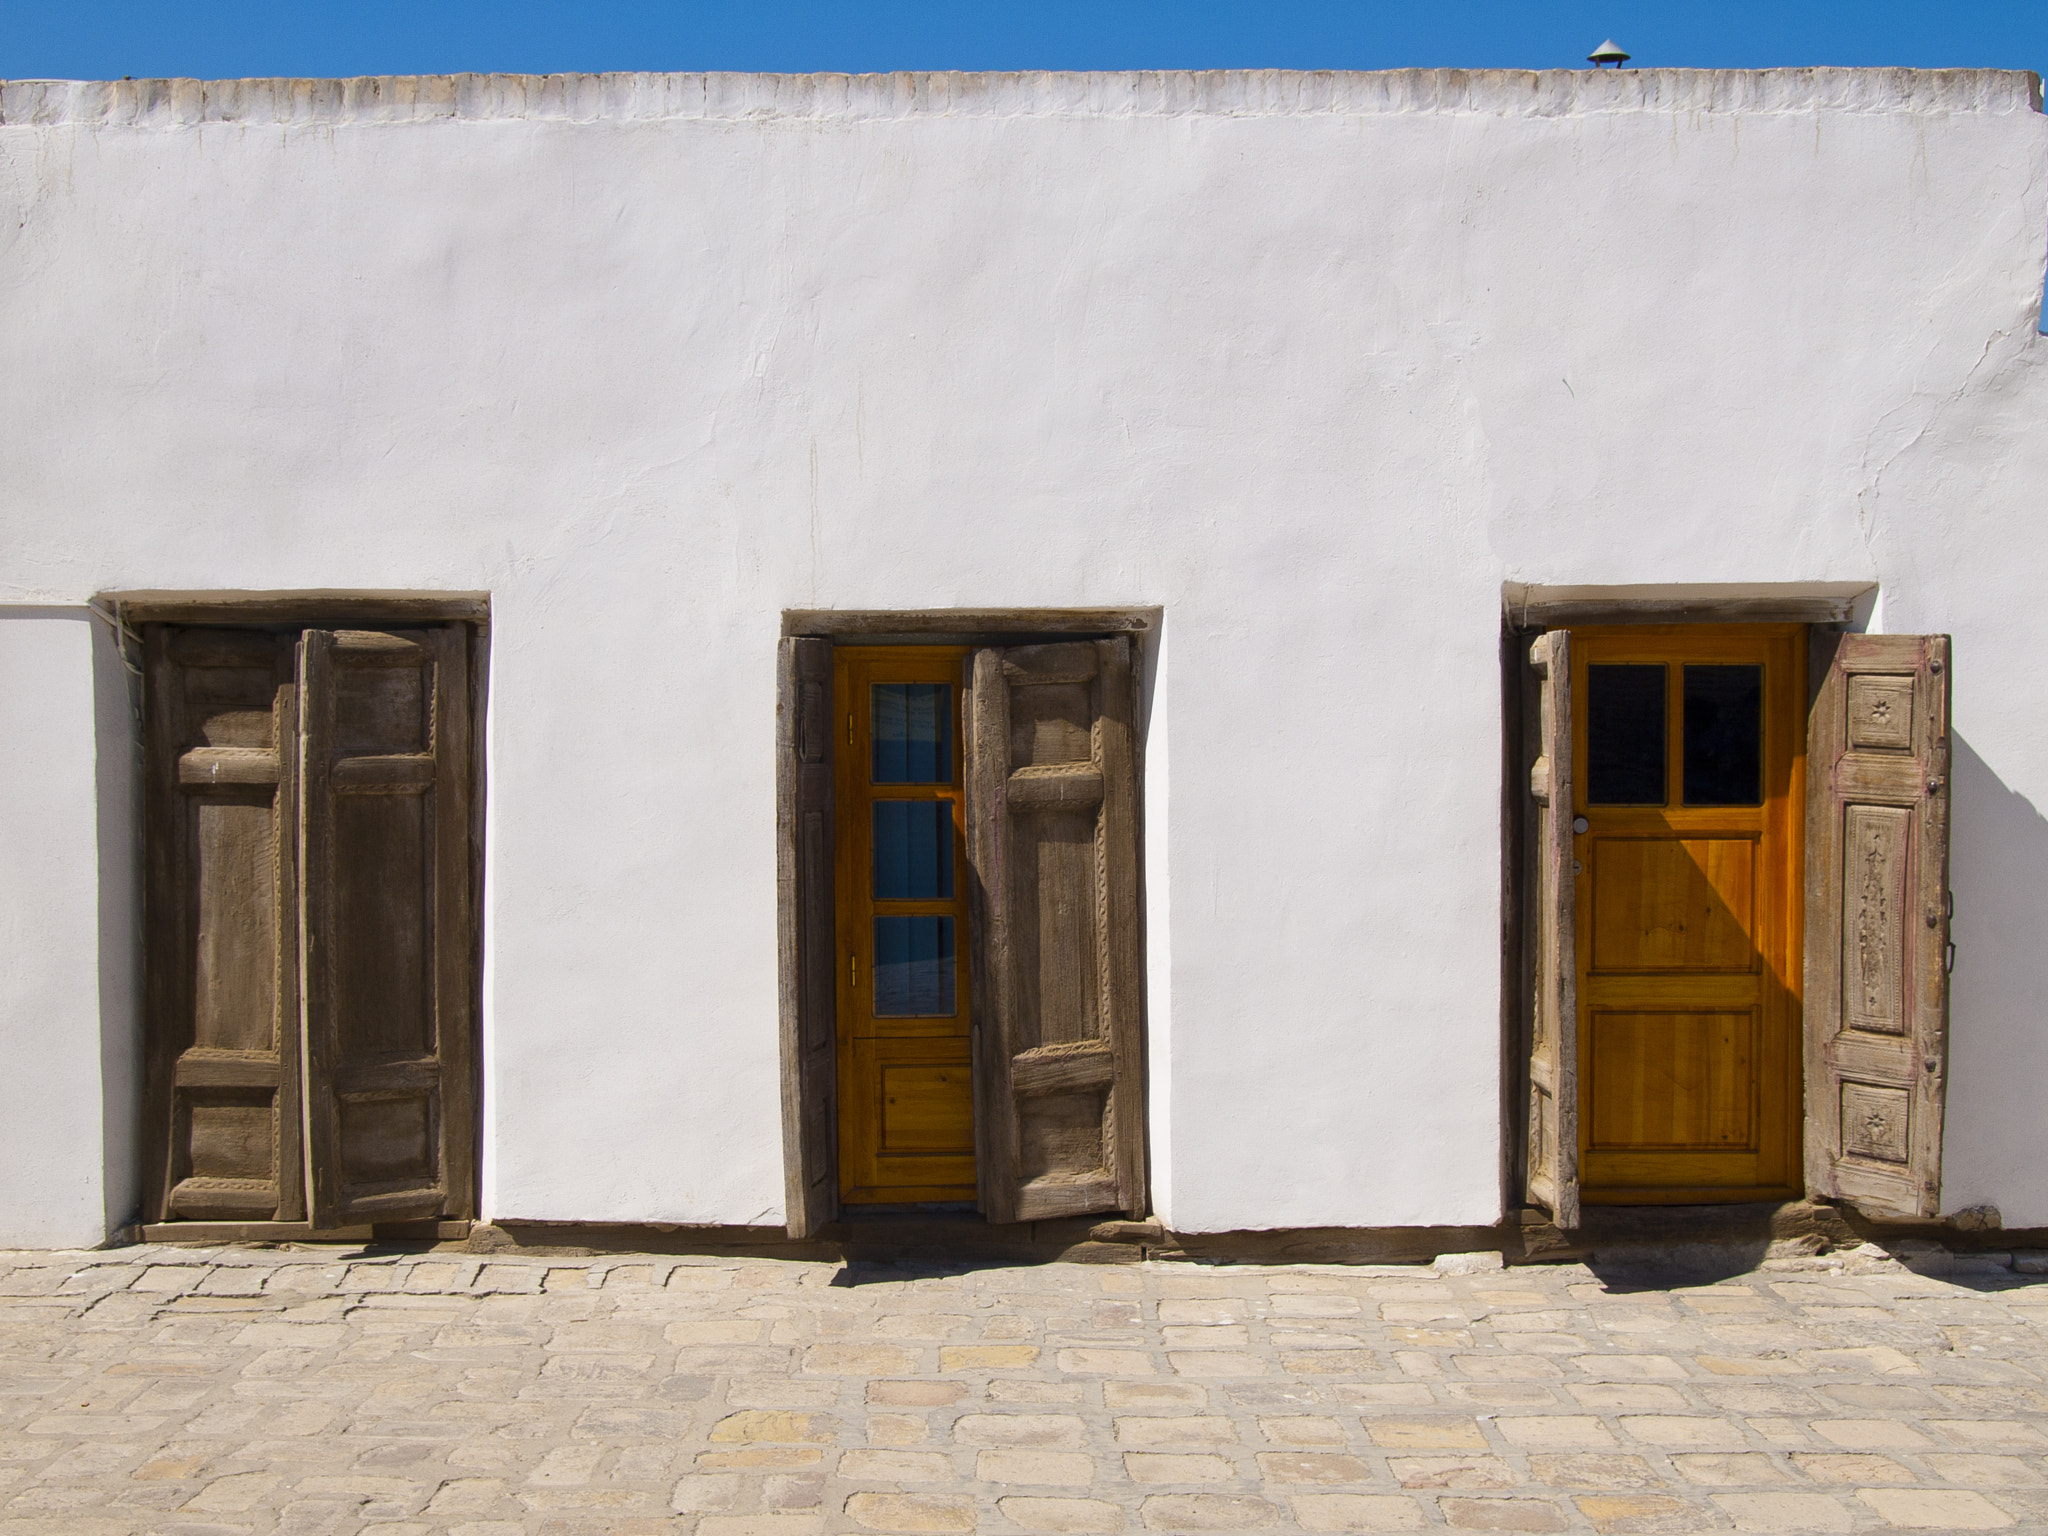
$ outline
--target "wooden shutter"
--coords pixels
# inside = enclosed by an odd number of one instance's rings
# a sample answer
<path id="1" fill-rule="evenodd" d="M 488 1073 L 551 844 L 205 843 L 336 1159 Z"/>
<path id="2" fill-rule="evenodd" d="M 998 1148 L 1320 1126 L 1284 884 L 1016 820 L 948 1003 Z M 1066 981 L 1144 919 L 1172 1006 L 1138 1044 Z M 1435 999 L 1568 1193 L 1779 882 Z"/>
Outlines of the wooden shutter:
<path id="1" fill-rule="evenodd" d="M 145 1159 L 144 1220 L 304 1220 L 296 935 L 296 705 L 290 638 L 264 633 L 151 626 L 146 637 L 147 782 Z"/>
<path id="2" fill-rule="evenodd" d="M 780 642 L 777 788 L 781 1046 L 786 1225 L 791 1238 L 807 1238 L 838 1216 L 836 1084 L 834 866 L 832 702 L 833 658 L 830 640 L 796 637 Z"/>
<path id="3" fill-rule="evenodd" d="M 1577 1034 L 1575 895 L 1572 681 L 1569 632 L 1556 629 L 1535 639 L 1529 660 L 1537 681 L 1530 791 L 1534 804 L 1534 874 L 1529 932 L 1533 951 L 1525 1187 L 1526 1201 L 1547 1211 L 1557 1226 L 1569 1230 L 1579 1226 Z"/>
<path id="4" fill-rule="evenodd" d="M 1871 1215 L 1938 1216 L 1947 1050 L 1950 640 L 1945 636 L 1816 635 L 1812 639 L 1819 686 L 1809 716 L 1805 958 L 1806 1172 L 1812 1194 L 1848 1200 Z"/>
<path id="5" fill-rule="evenodd" d="M 473 1214 L 474 1093 L 470 825 L 470 705 L 465 632 L 452 627 L 397 633 L 308 630 L 302 635 L 299 661 L 304 741 L 302 918 L 307 1111 L 316 1228 Z"/>
<path id="6" fill-rule="evenodd" d="M 971 659 L 966 791 L 975 942 L 973 1043 L 978 1181 L 982 1209 L 991 1223 L 1019 1222 L 1118 1210 L 1141 1216 L 1146 1198 L 1141 1055 L 1132 677 L 1128 640 L 1118 639 L 975 651 Z"/>

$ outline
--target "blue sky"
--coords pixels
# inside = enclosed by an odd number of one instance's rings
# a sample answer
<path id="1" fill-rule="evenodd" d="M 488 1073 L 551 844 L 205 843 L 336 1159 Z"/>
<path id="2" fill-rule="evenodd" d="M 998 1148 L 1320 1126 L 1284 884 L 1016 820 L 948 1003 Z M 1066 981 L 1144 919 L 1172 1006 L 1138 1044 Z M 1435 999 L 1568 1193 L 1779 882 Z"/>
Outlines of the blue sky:
<path id="1" fill-rule="evenodd" d="M 2041 68 L 2048 63 L 2048 0 L 1861 0 L 1635 4 L 1527 1 L 1245 0 L 1096 0 L 1092 3 L 978 4 L 899 0 L 830 4 L 812 0 L 417 0 L 317 4 L 244 0 L 0 0 L 0 77 L 338 75 L 478 71 L 688 70 L 1099 69 L 1253 67 L 1377 69 L 1404 66 L 1580 67 L 1589 49 L 1611 35 L 1646 66 L 1897 65 Z"/>

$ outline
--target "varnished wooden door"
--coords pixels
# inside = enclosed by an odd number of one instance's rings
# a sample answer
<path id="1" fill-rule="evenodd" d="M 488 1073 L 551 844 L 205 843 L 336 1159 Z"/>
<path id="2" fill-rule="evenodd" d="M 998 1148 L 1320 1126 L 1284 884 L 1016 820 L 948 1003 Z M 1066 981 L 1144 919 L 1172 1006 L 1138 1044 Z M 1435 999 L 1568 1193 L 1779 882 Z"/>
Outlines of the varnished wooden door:
<path id="1" fill-rule="evenodd" d="M 974 1122 L 970 1050 L 968 875 L 965 859 L 960 691 L 965 647 L 844 647 L 834 654 L 835 750 L 839 1172 L 841 1201 L 852 1204 L 964 1201 L 975 1198 Z"/>
<path id="2" fill-rule="evenodd" d="M 1699 1203 L 1794 1196 L 1800 1183 L 1801 1050 L 1800 1039 L 1805 658 L 1805 627 L 1682 625 L 1573 629 L 1571 636 L 1575 779 L 1572 862 L 1577 914 L 1580 1167 L 1583 1199 L 1591 1203 Z"/>

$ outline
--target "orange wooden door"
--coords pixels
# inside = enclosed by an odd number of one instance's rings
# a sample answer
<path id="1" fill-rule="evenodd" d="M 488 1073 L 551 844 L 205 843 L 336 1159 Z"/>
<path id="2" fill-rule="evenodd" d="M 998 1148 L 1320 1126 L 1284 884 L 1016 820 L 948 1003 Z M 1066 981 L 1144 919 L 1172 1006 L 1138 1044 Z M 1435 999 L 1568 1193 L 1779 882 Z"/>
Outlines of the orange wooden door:
<path id="1" fill-rule="evenodd" d="M 1681 1203 L 1794 1196 L 1800 1182 L 1800 1041 L 1805 651 L 1803 625 L 1574 628 L 1572 635 L 1574 762 L 1573 870 L 1576 883 L 1581 1172 L 1583 1199 L 1595 1203 Z"/>
<path id="2" fill-rule="evenodd" d="M 851 1204 L 973 1200 L 975 1193 L 973 1101 L 970 1059 L 968 876 L 965 857 L 960 693 L 964 647 L 846 647 L 834 651 L 835 718 L 843 734 L 836 757 L 837 1022 L 841 1200 Z"/>

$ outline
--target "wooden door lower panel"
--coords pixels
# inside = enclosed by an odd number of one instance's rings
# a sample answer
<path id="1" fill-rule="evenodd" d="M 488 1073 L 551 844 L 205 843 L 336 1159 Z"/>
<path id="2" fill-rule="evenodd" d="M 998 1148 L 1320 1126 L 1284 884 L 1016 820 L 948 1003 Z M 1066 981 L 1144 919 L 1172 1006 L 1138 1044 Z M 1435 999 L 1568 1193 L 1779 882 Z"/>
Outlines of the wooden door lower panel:
<path id="1" fill-rule="evenodd" d="M 847 1200 L 854 1202 L 968 1201 L 975 1193 L 973 1106 L 968 1042 L 962 1038 L 930 1035 L 855 1039 L 846 1043 L 847 1059 L 841 1081 L 841 1147 Z"/>

